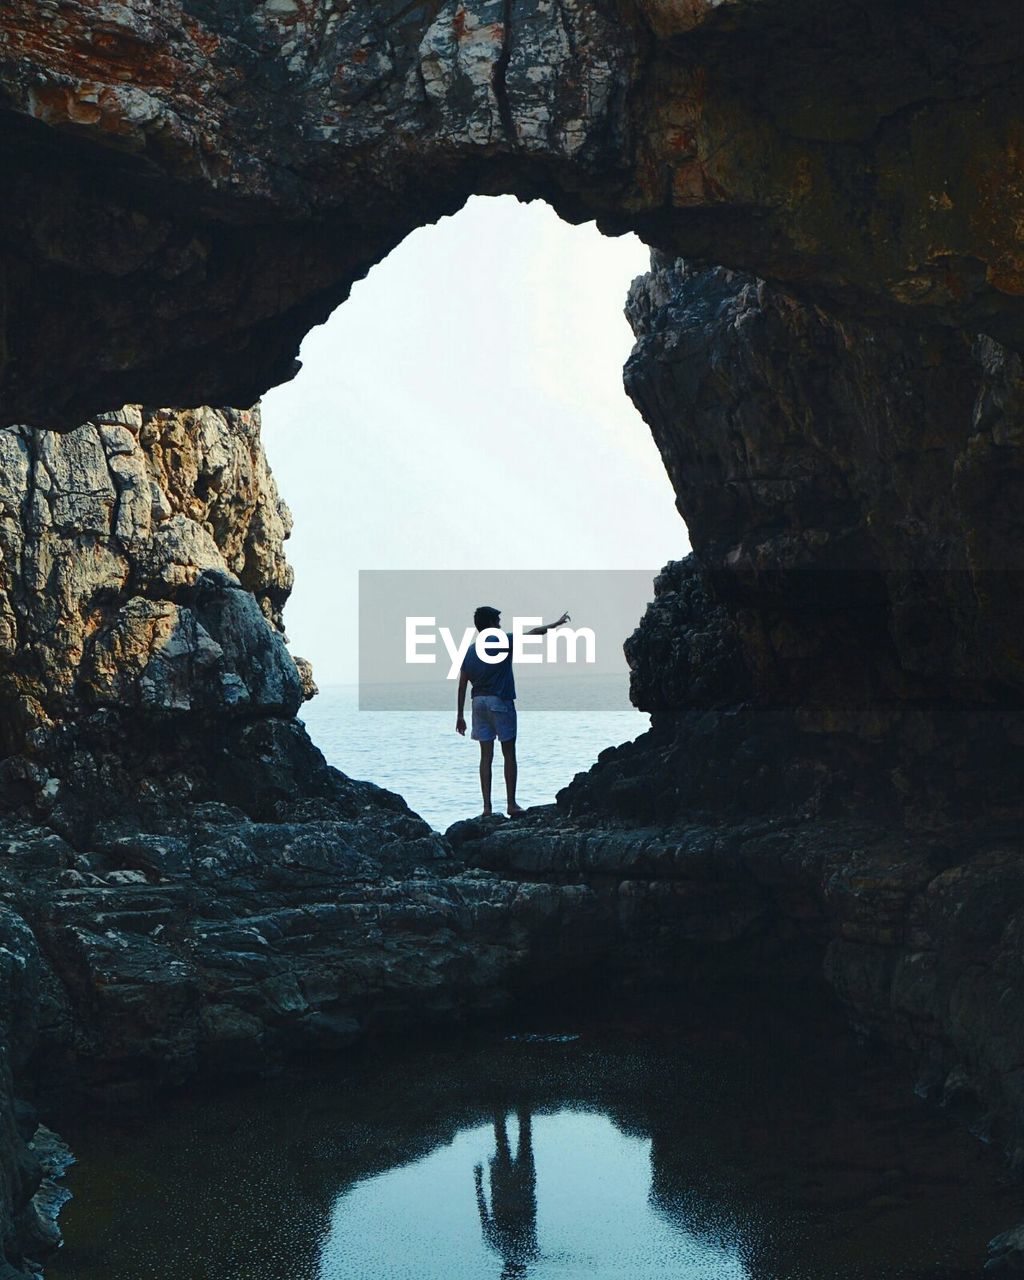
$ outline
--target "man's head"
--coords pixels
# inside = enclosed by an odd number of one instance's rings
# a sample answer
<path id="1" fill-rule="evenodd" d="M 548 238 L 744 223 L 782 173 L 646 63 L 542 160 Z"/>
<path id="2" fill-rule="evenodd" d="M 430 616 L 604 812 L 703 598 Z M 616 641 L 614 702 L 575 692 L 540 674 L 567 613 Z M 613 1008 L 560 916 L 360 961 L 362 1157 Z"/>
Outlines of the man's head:
<path id="1" fill-rule="evenodd" d="M 478 632 L 489 628 L 497 627 L 500 622 L 500 611 L 493 607 L 489 606 L 479 606 L 474 613 L 474 625 Z"/>

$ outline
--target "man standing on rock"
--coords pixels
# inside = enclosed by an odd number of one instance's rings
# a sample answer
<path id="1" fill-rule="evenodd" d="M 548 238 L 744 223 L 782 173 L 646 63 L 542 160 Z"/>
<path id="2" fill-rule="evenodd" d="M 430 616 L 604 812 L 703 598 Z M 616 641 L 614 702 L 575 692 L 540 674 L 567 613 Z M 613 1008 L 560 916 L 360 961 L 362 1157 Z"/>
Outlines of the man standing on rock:
<path id="1" fill-rule="evenodd" d="M 472 738 L 480 742 L 480 780 L 484 816 L 492 814 L 491 791 L 492 769 L 495 738 L 501 743 L 508 814 L 514 816 L 524 811 L 516 800 L 517 770 L 516 750 L 517 716 L 515 704 L 516 693 L 512 665 L 512 634 L 506 633 L 507 644 L 503 647 L 497 636 L 482 643 L 489 654 L 502 654 L 498 661 L 486 662 L 478 655 L 475 644 L 469 648 L 462 662 L 458 688 L 456 732 L 464 736 L 467 728 L 464 714 L 467 685 L 472 685 Z M 490 606 L 480 606 L 474 612 L 474 625 L 478 633 L 500 627 L 500 611 Z M 526 635 L 542 635 L 568 621 L 569 615 L 565 612 L 557 621 L 531 629 Z"/>

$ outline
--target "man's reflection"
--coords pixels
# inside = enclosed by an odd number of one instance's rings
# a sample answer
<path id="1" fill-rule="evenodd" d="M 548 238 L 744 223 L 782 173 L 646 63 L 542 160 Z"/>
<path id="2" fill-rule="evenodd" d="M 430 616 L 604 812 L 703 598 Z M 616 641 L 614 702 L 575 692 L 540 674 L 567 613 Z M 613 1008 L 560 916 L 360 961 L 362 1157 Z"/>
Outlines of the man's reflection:
<path id="1" fill-rule="evenodd" d="M 526 1108 L 517 1108 L 518 1136 L 515 1157 L 511 1154 L 504 1113 L 495 1113 L 494 1120 L 496 1152 L 489 1160 L 490 1190 L 490 1210 L 484 1193 L 482 1165 L 476 1164 L 474 1171 L 477 1203 L 484 1240 L 503 1260 L 502 1280 L 515 1280 L 526 1275 L 527 1266 L 538 1254 L 537 1231 L 536 1173 L 532 1145 L 531 1115 Z"/>

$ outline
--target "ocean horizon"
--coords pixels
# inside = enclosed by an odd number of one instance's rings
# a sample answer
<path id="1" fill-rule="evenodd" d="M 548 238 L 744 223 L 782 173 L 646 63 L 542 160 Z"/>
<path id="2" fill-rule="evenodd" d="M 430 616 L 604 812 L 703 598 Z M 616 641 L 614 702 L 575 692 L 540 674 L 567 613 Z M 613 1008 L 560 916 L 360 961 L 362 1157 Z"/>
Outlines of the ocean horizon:
<path id="1" fill-rule="evenodd" d="M 299 712 L 301 720 L 329 763 L 351 777 L 372 782 L 396 792 L 435 829 L 443 831 L 454 822 L 480 813 L 481 803 L 478 774 L 479 751 L 473 739 L 455 733 L 455 693 L 453 687 L 449 706 L 404 710 L 360 710 L 359 684 L 328 684 Z M 604 748 L 634 739 L 650 727 L 650 717 L 630 705 L 626 676 L 565 676 L 576 686 L 570 693 L 574 710 L 567 710 L 566 683 L 553 677 L 522 681 L 517 671 L 519 721 L 517 751 L 519 765 L 518 800 L 524 807 L 551 803 L 577 773 L 588 770 Z M 496 757 L 493 775 L 493 799 L 496 812 L 505 808 L 500 756 Z M 580 696 L 581 681 L 593 681 L 591 707 Z M 609 682 L 621 691 L 620 697 L 609 696 Z M 423 686 L 436 698 L 436 684 Z"/>

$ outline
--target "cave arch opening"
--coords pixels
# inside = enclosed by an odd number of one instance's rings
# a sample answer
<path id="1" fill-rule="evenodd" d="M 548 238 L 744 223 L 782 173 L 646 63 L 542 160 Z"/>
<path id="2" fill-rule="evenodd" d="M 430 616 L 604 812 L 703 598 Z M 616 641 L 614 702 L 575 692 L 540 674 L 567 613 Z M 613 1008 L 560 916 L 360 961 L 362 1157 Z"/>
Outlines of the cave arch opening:
<path id="1" fill-rule="evenodd" d="M 545 569 L 644 570 L 644 581 L 687 549 L 687 535 L 674 506 L 675 494 L 646 426 L 622 388 L 622 370 L 633 340 L 623 309 L 630 282 L 648 270 L 648 250 L 635 236 L 607 239 L 591 224 L 570 226 L 542 202 L 523 204 L 511 197 L 472 197 L 459 213 L 410 234 L 303 343 L 301 374 L 266 394 L 262 403 L 263 441 L 281 492 L 296 516 L 288 551 L 296 576 L 285 617 L 293 652 L 310 660 L 321 693 L 299 713 L 332 764 L 397 790 L 437 825 L 474 803 L 475 771 L 467 756 L 456 760 L 461 780 L 436 804 L 428 765 L 415 761 L 415 736 L 424 733 L 433 758 L 459 748 L 447 716 L 356 714 L 358 573 L 362 569 L 507 571 Z M 526 798 L 545 802 L 605 747 L 643 732 L 647 718 L 630 708 L 624 667 L 620 707 L 587 725 L 573 712 L 544 717 L 543 732 L 558 764 Z M 645 594 L 620 640 L 643 613 Z M 384 745 L 396 736 L 405 742 L 400 751 Z M 551 600 L 552 617 L 566 602 Z"/>

